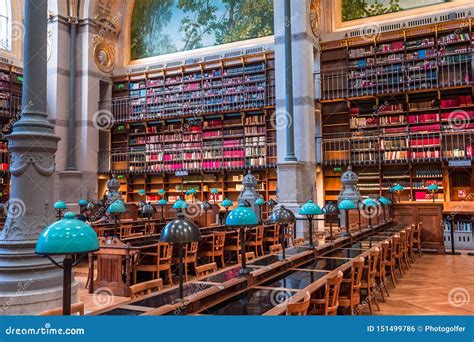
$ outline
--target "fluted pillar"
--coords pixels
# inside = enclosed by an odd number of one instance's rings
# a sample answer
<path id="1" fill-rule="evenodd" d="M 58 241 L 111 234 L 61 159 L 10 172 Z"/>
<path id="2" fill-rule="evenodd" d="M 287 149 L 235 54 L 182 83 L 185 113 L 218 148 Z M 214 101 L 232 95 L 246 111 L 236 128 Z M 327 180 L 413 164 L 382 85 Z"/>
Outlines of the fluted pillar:
<path id="1" fill-rule="evenodd" d="M 47 0 L 25 0 L 25 12 L 24 73 L 22 115 L 21 119 L 15 123 L 11 134 L 7 136 L 10 154 L 11 191 L 8 214 L 4 228 L 0 235 L 0 314 L 30 314 L 61 305 L 62 293 L 62 272 L 47 259 L 34 254 L 36 241 L 42 230 L 49 224 L 54 221 L 53 176 L 55 168 L 55 155 L 59 138 L 54 133 L 54 128 L 48 121 L 46 101 L 47 59 Z"/>

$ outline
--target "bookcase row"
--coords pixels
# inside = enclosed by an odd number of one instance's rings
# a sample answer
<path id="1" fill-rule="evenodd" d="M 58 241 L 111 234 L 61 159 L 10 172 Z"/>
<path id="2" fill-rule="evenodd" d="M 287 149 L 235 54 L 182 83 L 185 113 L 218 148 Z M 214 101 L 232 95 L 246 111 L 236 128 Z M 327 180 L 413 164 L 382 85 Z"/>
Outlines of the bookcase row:
<path id="1" fill-rule="evenodd" d="M 116 173 L 117 178 L 121 184 L 120 191 L 124 199 L 130 202 L 149 201 L 154 202 L 162 198 L 172 203 L 178 199 L 182 198 L 189 202 L 196 201 L 203 201 L 207 200 L 212 202 L 219 203 L 224 199 L 228 198 L 232 200 L 236 207 L 238 197 L 242 189 L 242 181 L 245 171 L 220 171 L 216 172 L 200 172 L 190 173 L 184 176 L 180 176 L 173 174 L 156 174 L 152 175 L 140 174 L 124 174 Z M 265 199 L 275 198 L 277 186 L 277 173 L 276 169 L 255 170 L 251 173 L 258 179 L 257 191 Z M 105 192 L 105 185 L 110 176 L 103 174 L 99 179 L 99 192 Z M 186 195 L 186 191 L 192 189 L 196 190 L 195 195 Z M 165 190 L 165 195 L 159 195 L 158 190 Z M 145 195 L 140 195 L 139 190 L 145 190 Z M 218 193 L 215 194 L 210 191 L 217 188 Z"/>
<path id="2" fill-rule="evenodd" d="M 104 108 L 111 111 L 116 122 L 123 122 L 189 115 L 198 115 L 204 113 L 216 113 L 274 106 L 275 100 L 274 80 L 275 76 L 273 51 L 258 54 L 237 57 L 197 64 L 150 71 L 144 73 L 118 76 L 114 78 L 112 100 L 103 104 Z"/>

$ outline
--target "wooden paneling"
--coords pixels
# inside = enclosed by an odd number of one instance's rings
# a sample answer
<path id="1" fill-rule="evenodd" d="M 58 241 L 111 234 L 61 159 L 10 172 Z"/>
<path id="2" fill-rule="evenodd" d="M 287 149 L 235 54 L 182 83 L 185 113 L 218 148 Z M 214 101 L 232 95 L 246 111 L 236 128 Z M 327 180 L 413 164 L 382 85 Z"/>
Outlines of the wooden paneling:
<path id="1" fill-rule="evenodd" d="M 423 248 L 436 250 L 440 254 L 444 254 L 445 250 L 443 238 L 443 230 L 442 226 L 443 214 L 443 204 L 439 203 L 403 203 L 395 205 L 393 210 L 394 220 L 395 224 L 406 226 L 420 222 L 423 222 L 421 234 Z"/>

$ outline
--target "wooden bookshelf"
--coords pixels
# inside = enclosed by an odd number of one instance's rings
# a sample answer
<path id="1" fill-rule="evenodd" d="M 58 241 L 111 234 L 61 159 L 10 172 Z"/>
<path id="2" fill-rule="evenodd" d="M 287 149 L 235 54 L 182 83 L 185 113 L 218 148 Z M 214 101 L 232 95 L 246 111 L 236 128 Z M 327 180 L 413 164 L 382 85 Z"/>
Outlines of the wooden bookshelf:
<path id="1" fill-rule="evenodd" d="M 168 200 L 173 201 L 191 188 L 197 190 L 195 198 L 201 200 L 210 199 L 210 188 L 220 189 L 220 196 L 216 200 L 221 201 L 223 196 L 236 200 L 240 191 L 239 185 L 234 179 L 242 176 L 250 168 L 261 181 L 262 191 L 267 196 L 274 197 L 276 186 L 276 126 L 274 120 L 275 93 L 274 88 L 274 62 L 273 51 L 256 54 L 150 70 L 137 74 L 132 74 L 115 77 L 111 102 L 104 105 L 114 115 L 114 125 L 111 129 L 111 148 L 108 154 L 110 169 L 107 173 L 122 174 L 127 185 L 126 195 L 128 201 L 136 202 L 142 199 L 137 190 L 144 187 L 150 200 L 157 199 L 157 189 L 162 188 L 166 190 Z"/>
<path id="2" fill-rule="evenodd" d="M 21 97 L 23 77 L 21 69 L 11 65 L 0 63 L 0 127 L 2 134 L 0 137 L 0 202 L 4 203 L 9 200 L 10 186 L 9 161 L 9 155 L 7 146 L 7 142 L 4 138 L 5 135 L 11 132 L 12 124 L 18 120 L 21 113 Z"/>
<path id="3" fill-rule="evenodd" d="M 359 185 L 362 195 L 386 195 L 389 187 L 398 182 L 408 189 L 402 193 L 402 200 L 413 201 L 432 201 L 431 195 L 426 194 L 426 188 L 432 183 L 439 184 L 440 190 L 435 196 L 437 201 L 448 201 L 456 193 L 450 188 L 456 181 L 451 175 L 461 169 L 469 171 L 469 186 L 474 185 L 472 170 L 474 131 L 473 79 L 474 75 L 474 34 L 470 21 L 458 21 L 383 33 L 372 39 L 357 38 L 324 44 L 321 59 L 321 94 L 322 132 L 321 141 L 325 180 L 330 185 L 336 177 L 333 170 L 352 165 L 361 178 Z M 326 187 L 326 199 L 334 200 L 337 194 L 332 185 Z"/>

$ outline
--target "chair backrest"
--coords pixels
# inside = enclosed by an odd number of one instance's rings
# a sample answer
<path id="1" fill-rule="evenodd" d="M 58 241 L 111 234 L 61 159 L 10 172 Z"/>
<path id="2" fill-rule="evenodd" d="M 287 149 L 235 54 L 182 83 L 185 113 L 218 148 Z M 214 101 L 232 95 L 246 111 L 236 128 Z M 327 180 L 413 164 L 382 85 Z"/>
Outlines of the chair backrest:
<path id="1" fill-rule="evenodd" d="M 84 303 L 82 302 L 77 302 L 79 303 L 72 304 L 71 307 L 71 315 L 75 315 L 77 314 L 83 317 L 84 313 Z M 59 308 L 52 309 L 50 310 L 44 311 L 38 314 L 38 316 L 62 316 L 63 314 L 63 308 L 61 307 Z"/>
<path id="2" fill-rule="evenodd" d="M 351 294 L 361 288 L 361 284 L 365 260 L 362 256 L 358 258 L 354 259 L 352 263 L 351 274 Z"/>
<path id="3" fill-rule="evenodd" d="M 256 258 L 255 254 L 256 253 L 252 251 L 250 252 L 245 253 L 245 257 L 247 261 L 251 261 L 255 259 Z"/>
<path id="4" fill-rule="evenodd" d="M 308 309 L 310 305 L 311 294 L 307 291 L 303 300 L 304 301 L 293 303 L 288 303 L 286 313 L 286 315 L 307 315 Z"/>
<path id="5" fill-rule="evenodd" d="M 416 226 L 417 225 L 413 224 L 411 226 L 409 238 L 409 243 L 410 247 L 413 247 L 414 242 L 414 238 L 415 234 Z"/>
<path id="6" fill-rule="evenodd" d="M 120 236 L 121 238 L 125 238 L 130 236 L 132 231 L 132 224 L 121 224 L 120 229 Z"/>
<path id="7" fill-rule="evenodd" d="M 256 241 L 263 241 L 264 231 L 264 227 L 265 226 L 261 225 L 256 228 Z"/>
<path id="8" fill-rule="evenodd" d="M 198 246 L 198 242 L 193 242 L 186 244 L 185 257 L 187 259 L 193 259 L 197 257 Z"/>
<path id="9" fill-rule="evenodd" d="M 225 243 L 225 236 L 226 236 L 225 232 L 215 232 L 213 233 L 214 237 L 214 250 L 223 250 Z"/>
<path id="10" fill-rule="evenodd" d="M 280 226 L 279 224 L 275 224 L 271 227 L 273 228 L 268 228 L 268 230 L 272 233 L 271 236 L 268 237 L 274 240 L 274 241 L 278 241 L 279 239 Z"/>
<path id="11" fill-rule="evenodd" d="M 158 246 L 157 247 L 157 265 L 170 264 L 171 264 L 172 254 L 173 248 L 171 244 L 166 242 L 159 242 Z"/>
<path id="12" fill-rule="evenodd" d="M 131 299 L 139 298 L 151 293 L 155 292 L 160 291 L 163 289 L 163 282 L 161 278 L 157 279 L 156 279 L 144 282 L 131 286 L 130 287 L 130 291 Z"/>
<path id="13" fill-rule="evenodd" d="M 377 246 L 370 251 L 369 266 L 369 274 L 371 278 L 375 278 L 375 277 L 377 270 L 378 262 L 380 254 L 380 250 Z"/>
<path id="14" fill-rule="evenodd" d="M 406 230 L 403 230 L 399 232 L 400 238 L 400 244 L 399 248 L 400 252 L 403 252 L 405 250 L 406 240 Z"/>
<path id="15" fill-rule="evenodd" d="M 196 273 L 197 277 L 199 277 L 213 273 L 217 271 L 217 265 L 214 261 L 214 263 L 211 263 L 196 267 Z"/>
<path id="16" fill-rule="evenodd" d="M 298 239 L 294 239 L 293 242 L 293 246 L 299 246 L 304 244 L 304 238 L 296 238 Z"/>
<path id="17" fill-rule="evenodd" d="M 270 253 L 273 254 L 279 253 L 282 252 L 282 245 L 280 244 L 274 244 L 276 245 L 271 245 L 269 248 Z"/>
<path id="18" fill-rule="evenodd" d="M 146 226 L 148 227 L 147 232 L 147 234 L 152 235 L 156 233 L 155 228 L 156 230 L 156 224 L 155 222 L 151 222 Z"/>
<path id="19" fill-rule="evenodd" d="M 327 279 L 325 290 L 325 306 L 324 310 L 326 316 L 330 313 L 337 313 L 337 309 L 339 305 L 339 294 L 340 286 L 343 278 L 343 274 L 340 270 L 336 275 L 332 276 Z"/>
<path id="20" fill-rule="evenodd" d="M 400 252 L 399 248 L 400 244 L 400 236 L 398 235 L 394 235 L 392 238 L 392 244 L 391 248 L 392 256 L 394 257 L 399 256 L 399 252 Z"/>
<path id="21" fill-rule="evenodd" d="M 381 249 L 380 258 L 378 265 L 378 270 L 381 275 L 384 275 L 385 273 L 385 261 L 387 261 L 389 257 L 388 252 L 389 254 L 389 243 L 388 241 L 384 241 L 381 245 Z"/>

